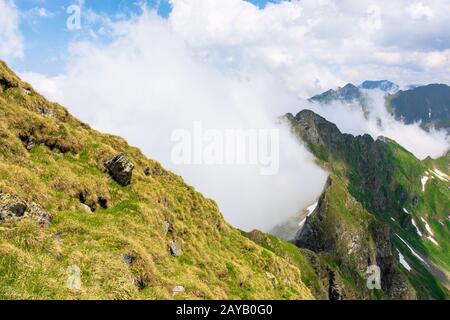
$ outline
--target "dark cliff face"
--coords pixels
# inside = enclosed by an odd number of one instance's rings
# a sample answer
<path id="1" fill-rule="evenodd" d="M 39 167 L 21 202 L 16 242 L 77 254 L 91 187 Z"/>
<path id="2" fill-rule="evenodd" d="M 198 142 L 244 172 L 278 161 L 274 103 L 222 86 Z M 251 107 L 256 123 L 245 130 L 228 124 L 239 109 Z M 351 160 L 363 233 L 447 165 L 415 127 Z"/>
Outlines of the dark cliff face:
<path id="1" fill-rule="evenodd" d="M 418 87 L 410 90 L 400 91 L 388 99 L 391 108 L 396 118 L 402 120 L 408 124 L 420 121 L 423 126 L 435 125 L 441 128 L 450 128 L 450 87 L 444 84 L 430 84 L 430 85 Z"/>

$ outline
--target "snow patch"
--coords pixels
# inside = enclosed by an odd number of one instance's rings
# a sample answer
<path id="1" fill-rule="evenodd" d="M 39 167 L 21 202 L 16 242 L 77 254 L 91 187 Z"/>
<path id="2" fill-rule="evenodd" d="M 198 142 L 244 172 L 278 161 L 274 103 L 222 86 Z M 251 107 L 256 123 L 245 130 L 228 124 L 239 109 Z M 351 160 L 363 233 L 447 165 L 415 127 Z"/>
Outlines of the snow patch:
<path id="1" fill-rule="evenodd" d="M 439 179 L 446 182 L 449 182 L 450 177 L 438 169 L 434 168 L 436 169 L 431 170 L 431 174 L 432 173 Z"/>
<path id="2" fill-rule="evenodd" d="M 306 218 L 304 218 L 299 224 L 299 226 L 301 229 L 306 221 Z"/>
<path id="3" fill-rule="evenodd" d="M 423 176 L 421 180 L 422 186 L 422 192 L 425 192 L 425 188 L 426 184 L 429 179 L 429 176 Z"/>
<path id="4" fill-rule="evenodd" d="M 433 236 L 434 238 L 434 234 L 431 228 L 427 222 L 422 216 L 421 219 L 423 223 L 424 223 L 427 231 L 429 235 Z"/>
<path id="5" fill-rule="evenodd" d="M 308 217 L 314 212 L 318 205 L 318 201 L 315 202 L 315 203 L 310 206 L 306 208 L 307 214 L 305 218 L 301 221 L 300 220 L 299 226 L 300 228 L 303 227 L 304 223 L 306 222 L 306 218 Z"/>
<path id="6" fill-rule="evenodd" d="M 413 226 L 414 226 L 416 230 L 418 235 L 421 237 L 423 236 L 423 235 L 419 229 L 414 219 L 415 218 L 411 218 Z"/>
<path id="7" fill-rule="evenodd" d="M 439 246 L 438 242 L 431 236 L 426 237 L 434 244 L 437 246 Z"/>
<path id="8" fill-rule="evenodd" d="M 411 271 L 412 269 L 411 267 L 405 259 L 403 255 L 397 250 L 399 255 L 399 261 L 402 266 L 408 271 Z"/>
<path id="9" fill-rule="evenodd" d="M 413 249 L 410 245 L 397 234 L 395 235 L 406 245 L 413 255 L 417 258 L 422 262 L 425 264 L 427 264 L 425 260 Z"/>
<path id="10" fill-rule="evenodd" d="M 405 207 L 404 209 L 403 207 L 403 211 L 408 214 L 410 214 Z"/>
<path id="11" fill-rule="evenodd" d="M 310 216 L 314 211 L 317 207 L 318 206 L 318 202 L 316 202 L 307 208 L 306 209 L 308 213 L 307 212 L 307 216 Z"/>

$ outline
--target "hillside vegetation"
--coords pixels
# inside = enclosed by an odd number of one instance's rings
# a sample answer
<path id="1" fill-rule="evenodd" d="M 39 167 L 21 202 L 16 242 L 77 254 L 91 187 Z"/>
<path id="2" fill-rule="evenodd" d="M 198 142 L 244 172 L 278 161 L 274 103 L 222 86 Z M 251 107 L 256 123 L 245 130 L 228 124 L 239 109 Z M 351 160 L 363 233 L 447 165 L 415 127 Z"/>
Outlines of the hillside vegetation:
<path id="1" fill-rule="evenodd" d="M 20 79 L 2 62 L 0 66 L 0 299 L 315 299 L 302 280 L 302 271 L 296 265 L 251 241 L 238 230 L 227 224 L 214 201 L 205 198 L 177 176 L 163 169 L 160 164 L 147 158 L 137 149 L 130 146 L 121 138 L 100 133 L 74 118 L 60 105 L 48 101 Z M 81 274 L 81 288 L 67 286 L 68 277 L 78 267 Z M 131 181 L 125 180 L 131 172 Z M 114 162 L 105 163 L 117 156 Z"/>

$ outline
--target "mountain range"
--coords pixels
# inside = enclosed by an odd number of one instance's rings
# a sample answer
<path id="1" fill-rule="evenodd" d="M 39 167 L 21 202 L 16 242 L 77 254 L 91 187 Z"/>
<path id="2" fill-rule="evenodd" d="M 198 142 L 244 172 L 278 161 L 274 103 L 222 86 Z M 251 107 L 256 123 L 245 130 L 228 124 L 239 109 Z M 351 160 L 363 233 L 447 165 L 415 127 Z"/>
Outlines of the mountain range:
<path id="1" fill-rule="evenodd" d="M 355 299 L 448 299 L 450 294 L 450 239 L 449 154 L 441 158 L 421 161 L 394 141 L 383 137 L 374 140 L 369 135 L 355 136 L 341 133 L 337 126 L 309 110 L 302 110 L 296 115 L 288 114 L 282 118 L 291 126 L 293 134 L 314 154 L 317 164 L 329 172 L 328 181 L 316 203 L 312 205 L 291 241 L 284 241 L 274 235 L 258 231 L 244 232 L 228 224 L 214 201 L 206 198 L 192 187 L 119 137 L 103 134 L 75 118 L 61 105 L 48 101 L 1 62 L 0 73 L 0 299 Z M 376 265 L 381 273 L 381 288 L 372 290 L 367 285 L 367 270 Z M 359 98 L 353 87 L 349 86 L 336 96 Z M 366 83 L 365 87 L 377 86 L 391 90 L 392 85 L 382 82 L 378 84 Z M 335 99 L 335 93 L 329 93 L 330 99 Z"/>
<path id="2" fill-rule="evenodd" d="M 380 81 L 364 81 L 361 85 L 357 86 L 350 83 L 341 88 L 335 90 L 331 89 L 321 94 L 311 97 L 309 101 L 322 104 L 330 104 L 331 102 L 354 103 L 361 105 L 365 112 L 369 112 L 367 90 L 380 90 L 386 93 L 385 102 L 386 109 L 397 119 L 407 124 L 418 122 L 426 131 L 433 127 L 437 129 L 444 129 L 450 132 L 450 86 L 443 84 L 433 84 L 417 86 L 413 86 L 406 90 L 399 90 L 399 86 L 387 80 Z"/>

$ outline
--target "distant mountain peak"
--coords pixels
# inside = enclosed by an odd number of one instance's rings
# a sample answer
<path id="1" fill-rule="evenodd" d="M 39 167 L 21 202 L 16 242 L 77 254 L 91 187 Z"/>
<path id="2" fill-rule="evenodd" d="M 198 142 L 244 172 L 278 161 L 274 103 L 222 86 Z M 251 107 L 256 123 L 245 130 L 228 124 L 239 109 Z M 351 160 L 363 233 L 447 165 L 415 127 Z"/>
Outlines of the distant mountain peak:
<path id="1" fill-rule="evenodd" d="M 366 101 L 364 92 L 360 89 L 371 90 L 380 90 L 385 92 L 389 94 L 393 94 L 399 91 L 400 87 L 396 84 L 388 80 L 367 80 L 358 86 L 348 82 L 345 86 L 335 89 L 331 89 L 321 94 L 314 96 L 308 100 L 315 102 L 326 104 L 336 101 L 347 103 L 358 102 L 365 106 Z"/>
<path id="2" fill-rule="evenodd" d="M 314 102 L 325 103 L 329 103 L 333 101 L 339 101 L 343 102 L 348 103 L 352 102 L 356 100 L 360 101 L 363 97 L 362 92 L 354 84 L 348 83 L 343 87 L 339 87 L 335 90 L 331 89 L 321 94 L 311 97 L 310 101 Z"/>
<path id="3" fill-rule="evenodd" d="M 381 90 L 388 93 L 393 93 L 397 92 L 400 88 L 398 85 L 388 80 L 365 80 L 359 87 L 359 88 L 369 90 L 377 90 L 375 89 Z"/>

